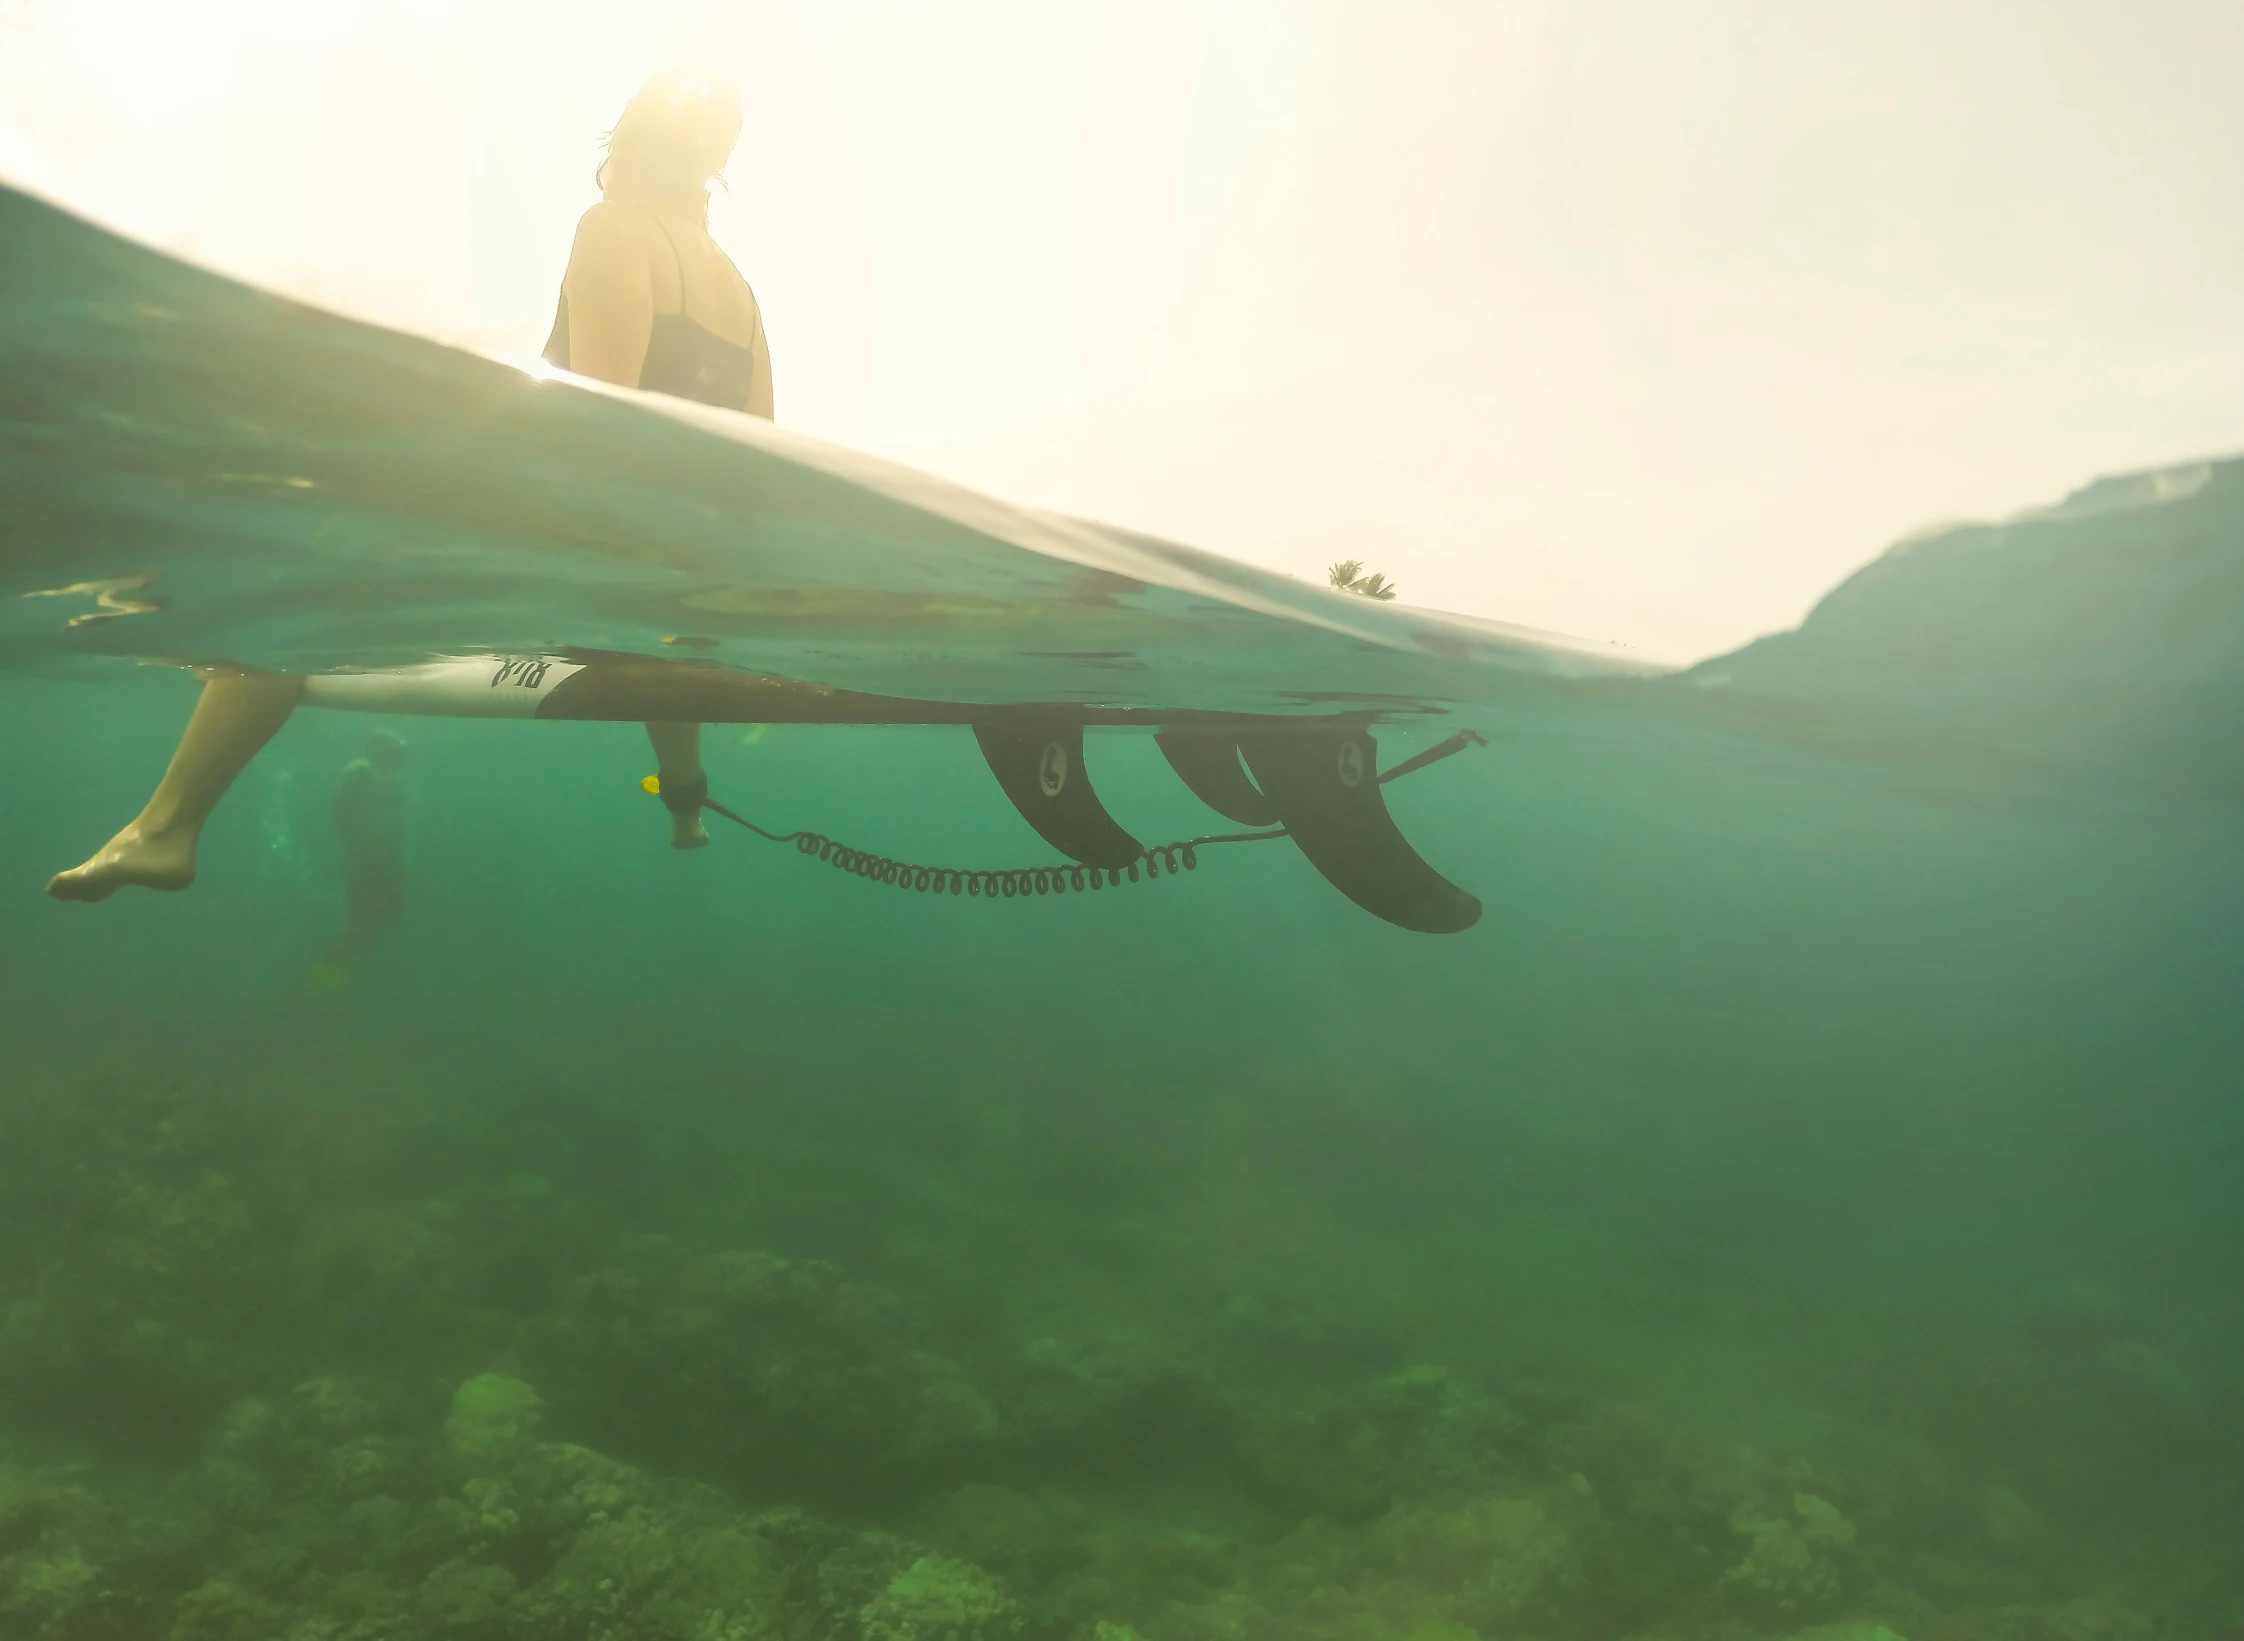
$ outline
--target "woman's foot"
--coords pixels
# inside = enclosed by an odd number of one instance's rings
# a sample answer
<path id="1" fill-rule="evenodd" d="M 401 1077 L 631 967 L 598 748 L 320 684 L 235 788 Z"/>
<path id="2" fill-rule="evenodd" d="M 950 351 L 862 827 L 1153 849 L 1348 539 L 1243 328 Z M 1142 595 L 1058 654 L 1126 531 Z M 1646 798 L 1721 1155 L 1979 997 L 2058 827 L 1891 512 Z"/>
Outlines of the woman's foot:
<path id="1" fill-rule="evenodd" d="M 193 883 L 196 871 L 196 836 L 187 830 L 153 831 L 135 820 L 83 865 L 56 875 L 48 884 L 48 895 L 61 900 L 93 902 L 103 900 L 122 887 L 137 886 L 168 892 L 182 891 Z"/>
<path id="2" fill-rule="evenodd" d="M 710 840 L 699 811 L 685 812 L 673 810 L 670 817 L 672 828 L 672 847 L 681 851 L 705 847 Z"/>

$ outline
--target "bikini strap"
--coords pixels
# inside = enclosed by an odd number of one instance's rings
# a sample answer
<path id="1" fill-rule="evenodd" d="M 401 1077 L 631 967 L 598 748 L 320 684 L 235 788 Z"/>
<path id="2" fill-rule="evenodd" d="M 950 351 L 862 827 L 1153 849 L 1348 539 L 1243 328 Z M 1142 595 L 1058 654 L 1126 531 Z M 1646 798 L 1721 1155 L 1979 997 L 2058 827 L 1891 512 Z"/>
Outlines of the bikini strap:
<path id="1" fill-rule="evenodd" d="M 642 209 L 653 224 L 671 252 L 679 286 L 680 314 L 689 316 L 687 297 L 684 280 L 683 259 L 659 214 L 650 206 L 642 205 Z"/>

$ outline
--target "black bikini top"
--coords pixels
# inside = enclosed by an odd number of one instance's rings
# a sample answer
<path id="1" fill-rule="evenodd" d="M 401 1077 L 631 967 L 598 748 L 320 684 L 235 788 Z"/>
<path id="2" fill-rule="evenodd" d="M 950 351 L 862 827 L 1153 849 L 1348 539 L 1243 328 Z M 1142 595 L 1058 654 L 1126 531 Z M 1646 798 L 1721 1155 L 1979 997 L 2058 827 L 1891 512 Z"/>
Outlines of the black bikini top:
<path id="1" fill-rule="evenodd" d="M 655 314 L 638 384 L 639 388 L 733 410 L 747 409 L 754 368 L 754 351 L 721 338 L 682 312 Z M 560 368 L 569 369 L 569 330 L 566 288 L 559 297 L 555 322 L 543 351 L 543 358 Z M 675 244 L 658 215 L 647 212 L 671 250 L 678 274 L 682 302 L 685 288 L 682 263 Z"/>

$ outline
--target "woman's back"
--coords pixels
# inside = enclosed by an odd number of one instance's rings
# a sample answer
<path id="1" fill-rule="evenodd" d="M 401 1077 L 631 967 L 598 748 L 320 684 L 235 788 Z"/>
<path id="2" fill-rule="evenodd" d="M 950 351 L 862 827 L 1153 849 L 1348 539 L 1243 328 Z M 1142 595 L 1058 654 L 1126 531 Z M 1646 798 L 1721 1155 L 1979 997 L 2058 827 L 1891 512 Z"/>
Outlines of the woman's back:
<path id="1" fill-rule="evenodd" d="M 580 221 L 545 358 L 560 366 L 628 385 L 768 417 L 773 413 L 770 362 L 758 305 L 746 281 L 700 222 L 684 211 L 612 192 Z"/>

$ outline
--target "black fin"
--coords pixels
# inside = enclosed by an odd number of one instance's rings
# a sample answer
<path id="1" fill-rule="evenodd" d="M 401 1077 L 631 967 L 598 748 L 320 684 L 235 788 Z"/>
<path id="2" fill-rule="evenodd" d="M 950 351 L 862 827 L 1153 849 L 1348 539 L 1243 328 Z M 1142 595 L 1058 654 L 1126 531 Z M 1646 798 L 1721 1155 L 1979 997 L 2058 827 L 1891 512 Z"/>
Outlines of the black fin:
<path id="1" fill-rule="evenodd" d="M 1231 733 L 1176 731 L 1157 732 L 1156 743 L 1173 769 L 1204 804 L 1230 820 L 1244 825 L 1267 826 L 1277 822 L 1278 810 L 1255 785 L 1240 762 L 1237 740 Z"/>
<path id="2" fill-rule="evenodd" d="M 1473 925 L 1482 913 L 1479 901 L 1432 870 L 1403 837 L 1386 808 L 1377 776 L 1376 744 L 1366 731 L 1261 732 L 1241 737 L 1240 749 L 1257 783 L 1304 854 L 1326 878 L 1363 909 L 1402 928 L 1429 933 L 1456 933 Z"/>
<path id="3" fill-rule="evenodd" d="M 1101 805 L 1084 766 L 1082 725 L 994 727 L 974 725 L 974 732 L 983 754 L 1006 794 L 1027 821 L 1050 844 L 1082 865 L 1113 869 L 1126 868 L 1143 855 L 1143 846 L 1122 828 Z"/>

